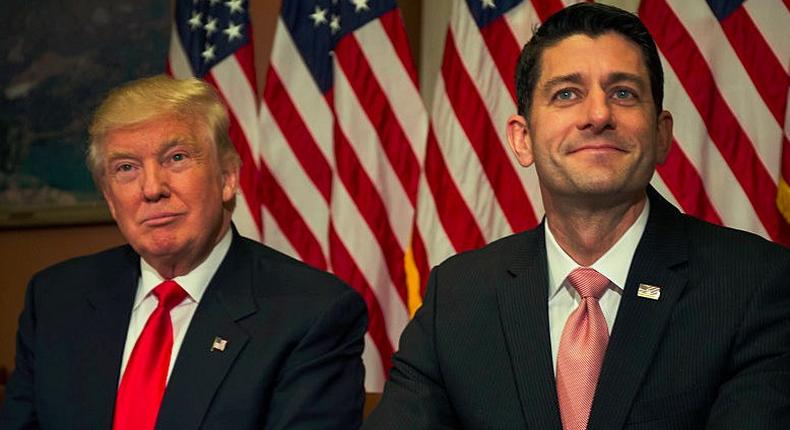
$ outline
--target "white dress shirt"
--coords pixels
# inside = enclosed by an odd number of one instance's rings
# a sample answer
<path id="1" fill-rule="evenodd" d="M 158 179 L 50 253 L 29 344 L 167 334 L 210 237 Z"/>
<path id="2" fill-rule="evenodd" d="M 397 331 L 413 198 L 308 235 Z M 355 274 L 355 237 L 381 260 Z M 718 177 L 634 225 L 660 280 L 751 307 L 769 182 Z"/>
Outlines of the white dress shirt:
<path id="1" fill-rule="evenodd" d="M 216 272 L 228 251 L 232 241 L 231 228 L 224 236 L 202 263 L 186 275 L 173 278 L 187 293 L 187 297 L 172 309 L 170 313 L 173 329 L 173 344 L 168 373 L 168 381 L 188 327 L 198 305 L 210 281 Z M 141 258 L 140 262 L 141 276 L 139 280 L 130 321 L 122 360 L 121 373 L 122 377 L 135 344 L 150 316 L 156 308 L 158 301 L 152 290 L 164 280 L 154 268 Z"/>
<path id="2" fill-rule="evenodd" d="M 567 276 L 575 269 L 581 267 L 559 245 L 549 228 L 550 221 L 547 217 L 544 225 L 549 279 L 548 292 L 548 305 L 549 325 L 554 369 L 556 374 L 556 365 L 561 335 L 568 317 L 579 305 L 581 298 L 578 293 L 567 280 Z M 611 248 L 589 267 L 594 269 L 610 280 L 609 286 L 599 301 L 603 313 L 610 333 L 614 323 L 630 266 L 638 244 L 646 227 L 649 210 L 649 201 L 648 199 L 642 211 L 637 219 Z"/>

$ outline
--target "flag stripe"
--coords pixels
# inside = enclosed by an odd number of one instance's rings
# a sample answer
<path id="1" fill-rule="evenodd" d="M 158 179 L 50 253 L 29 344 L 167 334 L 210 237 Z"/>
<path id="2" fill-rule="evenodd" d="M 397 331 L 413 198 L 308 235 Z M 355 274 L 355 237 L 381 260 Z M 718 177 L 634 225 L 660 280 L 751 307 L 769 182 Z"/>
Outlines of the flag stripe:
<path id="1" fill-rule="evenodd" d="M 375 75 L 369 66 L 367 61 L 360 61 L 364 56 L 355 38 L 349 37 L 340 41 L 336 50 L 336 58 L 355 94 L 368 119 L 372 123 L 373 129 L 378 135 L 378 141 L 376 146 L 381 148 L 395 171 L 412 207 L 415 203 L 420 169 L 419 163 L 397 118 Z M 364 142 L 366 146 L 372 142 Z"/>
<path id="2" fill-rule="evenodd" d="M 408 40 L 399 10 L 394 8 L 393 10 L 380 16 L 379 20 L 380 24 L 390 40 L 395 51 L 402 64 L 402 70 L 406 72 L 412 81 L 412 85 L 416 88 L 419 86 L 417 72 L 410 52 Z"/>
<path id="3" fill-rule="evenodd" d="M 494 193 L 512 230 L 519 231 L 530 227 L 536 223 L 531 206 L 523 188 L 513 185 L 521 182 L 511 166 L 511 162 L 502 147 L 491 143 L 501 141 L 475 85 L 465 69 L 456 49 L 453 35 L 448 33 L 443 64 L 441 71 L 446 86 L 456 90 L 447 93 L 455 113 L 483 167 L 485 173 L 493 188 Z"/>
<path id="4" fill-rule="evenodd" d="M 324 199 L 328 202 L 331 196 L 332 170 L 330 166 L 310 132 L 306 123 L 287 93 L 276 69 L 273 65 L 268 72 L 263 98 L 276 124 L 286 124 L 286 127 L 280 127 L 286 140 L 307 174 Z"/>
<path id="5" fill-rule="evenodd" d="M 386 265 L 398 294 L 405 305 L 407 301 L 407 294 L 405 282 L 405 273 L 403 265 L 403 251 L 389 222 L 385 205 L 367 173 L 361 165 L 343 132 L 338 129 L 335 135 L 335 143 L 337 170 L 338 176 L 345 186 L 365 222 L 369 227 L 375 238 L 384 253 Z"/>
<path id="6" fill-rule="evenodd" d="M 284 191 L 272 174 L 266 162 L 262 162 L 260 168 L 261 181 L 262 185 L 259 192 L 259 197 L 264 205 L 272 215 L 294 249 L 299 254 L 299 259 L 319 269 L 326 270 L 328 266 L 320 245 L 317 239 L 311 234 L 310 230 L 300 215 L 294 207 L 289 197 Z"/>
<path id="7" fill-rule="evenodd" d="M 764 101 L 779 124 L 784 121 L 787 102 L 788 75 L 786 66 L 782 66 L 749 16 L 743 8 L 739 8 L 721 23 L 722 27 L 726 36 Z"/>
<path id="8" fill-rule="evenodd" d="M 673 141 L 665 163 L 659 166 L 657 170 L 665 184 L 672 192 L 684 212 L 693 213 L 706 221 L 721 225 L 722 221 L 707 195 L 703 182 L 698 173 L 686 156 L 677 141 Z"/>
<path id="9" fill-rule="evenodd" d="M 468 207 L 465 200 L 458 191 L 455 183 L 450 175 L 440 150 L 435 136 L 431 128 L 429 133 L 425 164 L 426 180 L 431 189 L 431 193 L 438 209 L 436 212 L 456 252 L 480 247 L 486 243 L 478 224 Z"/>

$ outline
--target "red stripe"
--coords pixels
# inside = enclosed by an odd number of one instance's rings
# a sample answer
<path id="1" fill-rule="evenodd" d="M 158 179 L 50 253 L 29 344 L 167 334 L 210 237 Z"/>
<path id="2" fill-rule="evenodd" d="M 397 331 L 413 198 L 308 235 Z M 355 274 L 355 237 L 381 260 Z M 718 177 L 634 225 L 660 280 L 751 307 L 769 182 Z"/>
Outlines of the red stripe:
<path id="1" fill-rule="evenodd" d="M 499 136 L 475 84 L 465 68 L 458 54 L 452 32 L 448 32 L 443 63 L 441 70 L 445 83 L 447 95 L 456 115 L 480 161 L 512 231 L 522 231 L 537 225 L 532 206 L 519 178 L 501 144 Z"/>
<path id="2" fill-rule="evenodd" d="M 544 22 L 552 15 L 565 7 L 563 3 L 559 0 L 532 0 L 531 3 L 537 14 L 541 22 Z"/>
<path id="3" fill-rule="evenodd" d="M 781 165 L 782 176 L 785 180 L 786 183 L 790 184 L 790 144 L 787 139 L 783 139 L 782 162 L 782 167 Z"/>
<path id="4" fill-rule="evenodd" d="M 701 218 L 709 222 L 721 225 L 722 221 L 707 194 L 702 179 L 693 165 L 688 159 L 677 142 L 673 141 L 665 163 L 659 166 L 657 170 L 664 182 L 671 191 L 685 213 Z"/>
<path id="5" fill-rule="evenodd" d="M 784 123 L 787 104 L 787 92 L 790 81 L 786 67 L 781 64 L 742 5 L 720 23 L 726 36 L 758 91 L 779 125 Z"/>
<path id="6" fill-rule="evenodd" d="M 520 52 L 520 48 L 509 27 L 504 18 L 500 18 L 492 22 L 487 26 L 481 29 L 480 31 L 498 70 L 514 102 L 516 95 L 515 88 L 515 72 Z"/>
<path id="7" fill-rule="evenodd" d="M 645 0 L 641 5 L 640 12 L 648 29 L 652 33 L 707 126 L 708 133 L 744 190 L 762 223 L 771 237 L 775 240 L 780 239 L 783 222 L 774 202 L 776 191 L 776 185 L 755 151 L 753 146 L 715 85 L 711 71 L 691 37 L 665 2 Z"/>
<path id="8" fill-rule="evenodd" d="M 327 262 L 320 245 L 318 241 L 287 195 L 271 172 L 265 160 L 261 160 L 261 183 L 257 196 L 273 216 L 283 233 L 299 255 L 299 259 L 310 265 L 323 270 L 327 270 Z"/>
<path id="9" fill-rule="evenodd" d="M 396 8 L 391 11 L 380 16 L 379 19 L 384 30 L 387 34 L 392 43 L 398 57 L 411 78 L 415 87 L 419 89 L 419 84 L 415 67 L 412 58 L 407 36 L 399 9 Z"/>
<path id="10" fill-rule="evenodd" d="M 252 154 L 248 140 L 234 113 L 233 106 L 230 105 L 224 95 L 219 89 L 212 71 L 203 78 L 209 83 L 216 88 L 219 95 L 228 107 L 230 124 L 229 125 L 229 136 L 241 158 L 242 163 L 240 171 L 240 187 L 250 210 L 250 213 L 255 223 L 259 234 L 262 230 L 262 222 L 260 208 L 260 202 L 257 197 L 256 191 L 258 187 L 258 173 L 255 160 Z"/>
<path id="11" fill-rule="evenodd" d="M 347 78 L 361 106 L 365 112 L 373 128 L 377 132 L 379 143 L 396 174 L 411 203 L 412 207 L 415 206 L 420 169 L 418 160 L 402 127 L 396 116 L 391 104 L 378 82 L 377 78 L 366 59 L 355 37 L 346 37 L 339 42 L 335 51 L 335 57 Z M 361 144 L 373 144 L 373 142 L 364 142 Z"/>
<path id="12" fill-rule="evenodd" d="M 485 240 L 478 224 L 460 193 L 449 172 L 437 143 L 432 126 L 429 131 L 426 149 L 425 176 L 435 202 L 437 215 L 446 233 L 456 252 L 477 248 L 485 245 Z"/>
<path id="13" fill-rule="evenodd" d="M 310 178 L 327 203 L 331 200 L 332 169 L 321 151 L 303 119 L 286 90 L 275 68 L 271 65 L 268 70 L 263 99 L 271 112 L 272 116 L 305 172 Z"/>
<path id="14" fill-rule="evenodd" d="M 369 227 L 383 253 L 391 279 L 404 305 L 408 303 L 404 262 L 404 253 L 389 222 L 386 207 L 373 183 L 362 166 L 347 139 L 335 121 L 335 153 L 337 169 L 337 174 L 347 189 L 357 208 Z"/>
<path id="15" fill-rule="evenodd" d="M 330 224 L 329 234 L 330 256 L 334 273 L 361 294 L 367 305 L 369 318 L 368 331 L 380 355 L 385 376 L 388 376 L 391 365 L 391 359 L 394 349 L 387 334 L 384 314 L 370 286 L 348 252 L 335 231 L 334 226 Z"/>
<path id="16" fill-rule="evenodd" d="M 416 268 L 419 274 L 420 279 L 420 297 L 424 297 L 425 290 L 430 269 L 424 242 L 417 226 L 415 216 L 415 222 L 413 226 L 412 247 L 412 251 Z"/>

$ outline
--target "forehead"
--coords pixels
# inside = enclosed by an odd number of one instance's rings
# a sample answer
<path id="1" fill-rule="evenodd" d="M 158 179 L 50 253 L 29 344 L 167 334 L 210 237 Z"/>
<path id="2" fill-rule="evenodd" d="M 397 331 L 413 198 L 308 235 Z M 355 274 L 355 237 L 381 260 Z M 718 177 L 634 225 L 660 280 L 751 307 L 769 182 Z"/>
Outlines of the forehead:
<path id="1" fill-rule="evenodd" d="M 195 127 L 192 122 L 186 119 L 177 117 L 158 117 L 139 123 L 109 131 L 104 140 L 104 150 L 110 154 L 117 151 L 128 152 L 142 152 L 155 151 L 175 143 L 183 143 L 193 145 L 207 145 L 206 139 L 200 139 L 199 127 Z"/>
<path id="2" fill-rule="evenodd" d="M 538 82 L 544 82 L 555 77 L 577 73 L 584 76 L 603 76 L 615 72 L 624 72 L 644 77 L 649 82 L 649 76 L 642 52 L 638 45 L 614 31 L 593 37 L 581 34 L 572 35 L 563 39 L 544 51 L 540 63 L 540 78 Z"/>

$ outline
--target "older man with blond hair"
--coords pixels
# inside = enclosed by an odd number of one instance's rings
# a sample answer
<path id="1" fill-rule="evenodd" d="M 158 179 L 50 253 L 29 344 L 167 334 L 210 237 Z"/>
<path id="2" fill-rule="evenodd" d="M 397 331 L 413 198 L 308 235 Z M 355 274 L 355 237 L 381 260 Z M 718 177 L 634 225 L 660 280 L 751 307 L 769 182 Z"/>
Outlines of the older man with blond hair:
<path id="1" fill-rule="evenodd" d="M 228 136 L 229 114 L 212 87 L 198 79 L 176 80 L 162 75 L 131 82 L 112 91 L 96 112 L 91 126 L 88 164 L 128 245 L 60 263 L 35 275 L 29 284 L 17 338 L 16 366 L 7 386 L 7 398 L 0 415 L 0 428 L 115 429 L 352 429 L 360 425 L 364 396 L 361 354 L 367 319 L 365 305 L 359 295 L 337 279 L 238 234 L 231 221 L 239 180 L 240 160 Z"/>

